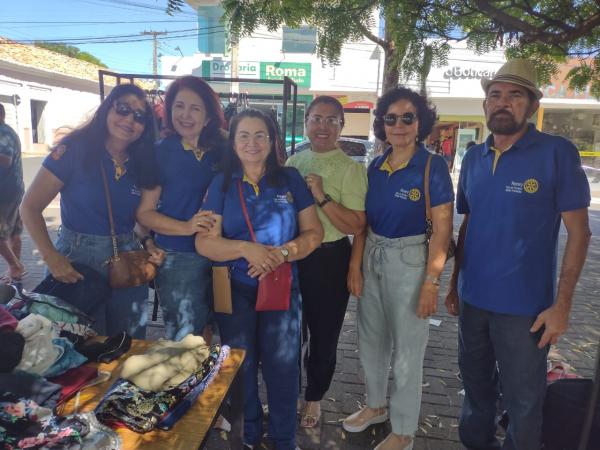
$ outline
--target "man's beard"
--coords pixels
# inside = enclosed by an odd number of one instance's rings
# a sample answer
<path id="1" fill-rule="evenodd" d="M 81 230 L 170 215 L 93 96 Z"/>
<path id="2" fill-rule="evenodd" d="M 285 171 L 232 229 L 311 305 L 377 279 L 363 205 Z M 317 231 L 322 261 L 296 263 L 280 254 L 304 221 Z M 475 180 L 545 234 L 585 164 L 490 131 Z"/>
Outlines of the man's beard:
<path id="1" fill-rule="evenodd" d="M 494 113 L 487 122 L 487 127 L 493 134 L 502 135 L 514 135 L 523 129 L 527 123 L 526 118 L 521 122 L 517 122 L 512 114 L 506 111 L 499 111 Z"/>

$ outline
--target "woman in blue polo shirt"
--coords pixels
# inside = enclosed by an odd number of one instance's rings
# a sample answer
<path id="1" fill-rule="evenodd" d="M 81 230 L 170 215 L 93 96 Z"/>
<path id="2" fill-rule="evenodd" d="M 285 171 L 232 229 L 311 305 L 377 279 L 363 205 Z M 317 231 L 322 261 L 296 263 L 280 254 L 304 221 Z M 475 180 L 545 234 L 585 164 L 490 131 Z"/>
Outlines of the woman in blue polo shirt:
<path id="1" fill-rule="evenodd" d="M 374 133 L 380 139 L 388 142 L 391 146 L 369 165 L 366 204 L 368 235 L 356 235 L 348 281 L 351 292 L 360 297 L 358 304 L 359 355 L 365 374 L 367 406 L 343 420 L 343 428 L 350 432 L 360 432 L 372 424 L 383 422 L 388 418 L 386 403 L 388 372 L 391 364 L 394 377 L 389 409 L 392 431 L 375 450 L 410 449 L 419 418 L 423 359 L 428 337 L 428 316 L 436 312 L 440 279 L 452 231 L 453 189 L 447 165 L 441 156 L 429 154 L 422 142 L 430 134 L 437 114 L 424 97 L 406 88 L 396 88 L 385 93 L 378 101 L 375 112 Z M 427 244 L 424 183 L 427 160 L 431 158 L 429 184 L 433 232 Z"/>
<path id="2" fill-rule="evenodd" d="M 46 159 L 24 198 L 21 208 L 22 218 L 50 272 L 58 281 L 73 284 L 84 277 L 72 267 L 71 262 L 82 263 L 105 275 L 109 272 L 105 263 L 113 254 L 108 214 L 101 169 L 106 173 L 111 200 L 119 250 L 124 251 L 141 248 L 133 229 L 136 225 L 135 212 L 140 200 L 140 189 L 150 189 L 157 185 L 157 167 L 153 156 L 154 124 L 151 109 L 145 99 L 145 93 L 134 84 L 123 84 L 114 88 L 99 107 L 90 121 L 63 138 Z M 135 338 L 144 338 L 147 318 L 148 286 L 112 290 L 112 297 L 92 314 L 96 320 L 94 327 L 98 333 L 112 335 L 124 330 Z M 61 227 L 55 246 L 51 242 L 42 212 L 60 191 Z M 160 263 L 165 255 L 150 243 L 147 247 L 155 263 Z M 142 242 L 147 233 L 136 227 Z"/>
<path id="3" fill-rule="evenodd" d="M 304 258 L 320 245 L 323 235 L 322 227 L 317 216 L 313 198 L 297 169 L 281 167 L 280 158 L 284 151 L 276 126 L 268 116 L 257 110 L 246 110 L 235 117 L 231 123 L 229 139 L 232 145 L 226 152 L 223 159 L 224 172 L 215 177 L 208 190 L 203 209 L 214 213 L 215 226 L 210 232 L 198 233 L 195 241 L 198 252 L 219 263 L 227 265 L 230 271 L 233 314 L 216 313 L 216 317 L 223 343 L 247 350 L 242 369 L 245 387 L 244 441 L 248 446 L 257 448 L 262 435 L 262 409 L 258 394 L 258 367 L 260 362 L 263 378 L 266 382 L 269 410 L 269 438 L 274 441 L 277 450 L 296 450 L 295 437 L 298 390 L 301 313 L 296 264 L 293 264 L 293 278 L 289 310 L 283 311 L 255 311 L 258 280 L 285 262 Z M 256 234 L 256 242 L 253 241 L 242 211 L 241 195 L 246 203 L 249 219 Z"/>
<path id="4" fill-rule="evenodd" d="M 176 80 L 169 86 L 165 98 L 165 115 L 166 125 L 171 135 L 156 144 L 156 157 L 159 167 L 159 186 L 151 190 L 144 190 L 137 216 L 140 223 L 154 231 L 156 244 L 166 251 L 166 257 L 155 282 L 163 315 L 166 339 L 180 340 L 190 333 L 202 335 L 207 324 L 211 308 L 211 265 L 208 259 L 197 254 L 194 247 L 194 235 L 205 226 L 210 225 L 209 215 L 200 211 L 205 192 L 217 170 L 223 147 L 226 143 L 223 112 L 217 96 L 210 86 L 198 77 L 186 76 Z"/>

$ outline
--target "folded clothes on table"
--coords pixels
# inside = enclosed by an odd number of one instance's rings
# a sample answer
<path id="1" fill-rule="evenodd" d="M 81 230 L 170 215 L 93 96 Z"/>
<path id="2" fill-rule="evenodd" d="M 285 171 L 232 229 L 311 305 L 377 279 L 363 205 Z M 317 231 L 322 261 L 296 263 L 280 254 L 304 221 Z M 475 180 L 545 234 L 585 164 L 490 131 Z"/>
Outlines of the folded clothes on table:
<path id="1" fill-rule="evenodd" d="M 157 392 L 175 387 L 182 383 L 198 370 L 209 355 L 209 348 L 202 337 L 189 334 L 180 341 L 159 340 L 143 354 L 129 357 L 125 362 L 121 373 L 121 377 L 130 381 L 142 389 Z"/>
<path id="2" fill-rule="evenodd" d="M 139 433 L 144 433 L 152 430 L 158 425 L 166 429 L 170 428 L 189 408 L 218 372 L 223 361 L 229 353 L 229 347 L 225 346 L 214 345 L 209 348 L 208 357 L 201 363 L 194 373 L 176 387 L 157 392 L 143 389 L 129 381 L 121 378 L 115 382 L 95 409 L 96 416 L 104 424 L 117 426 L 121 424 Z M 159 425 L 164 420 L 166 421 L 164 425 Z"/>

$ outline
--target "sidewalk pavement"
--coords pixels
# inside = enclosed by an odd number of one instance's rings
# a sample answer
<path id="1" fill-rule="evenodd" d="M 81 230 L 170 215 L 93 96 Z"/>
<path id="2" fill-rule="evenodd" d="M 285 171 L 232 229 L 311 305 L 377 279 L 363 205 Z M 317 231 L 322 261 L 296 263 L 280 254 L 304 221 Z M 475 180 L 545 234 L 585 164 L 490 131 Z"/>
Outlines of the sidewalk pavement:
<path id="1" fill-rule="evenodd" d="M 459 441 L 457 429 L 458 417 L 463 397 L 457 362 L 457 320 L 445 312 L 441 294 L 438 311 L 432 318 L 440 321 L 439 326 L 431 325 L 429 341 L 424 363 L 423 393 L 419 428 L 414 445 L 414 450 L 451 450 L 463 448 Z M 298 429 L 298 446 L 304 450 L 362 450 L 371 449 L 386 436 L 390 429 L 389 423 L 374 426 L 361 433 L 352 434 L 342 431 L 340 421 L 364 404 L 363 376 L 358 357 L 356 325 L 357 300 L 351 298 L 338 348 L 336 372 L 330 389 L 322 403 L 323 414 L 319 426 L 310 430 Z M 557 350 L 579 375 L 590 378 L 593 374 L 594 360 L 600 334 L 600 240 L 596 236 L 592 241 L 587 260 L 575 294 L 569 330 L 556 346 Z M 23 235 L 23 262 L 30 272 L 23 285 L 27 289 L 31 289 L 44 277 L 44 266 L 28 235 Z M 214 429 L 209 436 L 207 448 L 211 450 L 228 449 L 227 433 Z M 160 314 L 157 322 L 149 322 L 147 338 L 156 339 L 164 334 Z M 442 278 L 443 283 L 440 292 L 445 293 L 451 264 L 448 264 Z M 55 222 L 49 225 L 54 238 L 57 226 Z M 564 247 L 564 236 L 560 238 L 559 249 L 561 254 Z M 5 262 L 0 260 L 0 274 L 6 270 Z M 263 401 L 265 392 L 262 385 Z"/>

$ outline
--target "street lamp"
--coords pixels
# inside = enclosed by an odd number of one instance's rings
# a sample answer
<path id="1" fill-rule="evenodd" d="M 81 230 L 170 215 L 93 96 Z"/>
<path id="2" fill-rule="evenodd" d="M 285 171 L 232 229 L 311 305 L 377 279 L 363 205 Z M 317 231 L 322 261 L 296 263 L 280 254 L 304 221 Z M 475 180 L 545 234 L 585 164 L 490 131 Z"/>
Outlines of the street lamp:
<path id="1" fill-rule="evenodd" d="M 181 56 L 171 67 L 171 72 L 175 72 L 177 69 L 177 64 L 182 60 L 184 56 L 179 46 L 177 46 L 176 45 L 175 50 L 179 51 L 179 52 Z"/>

